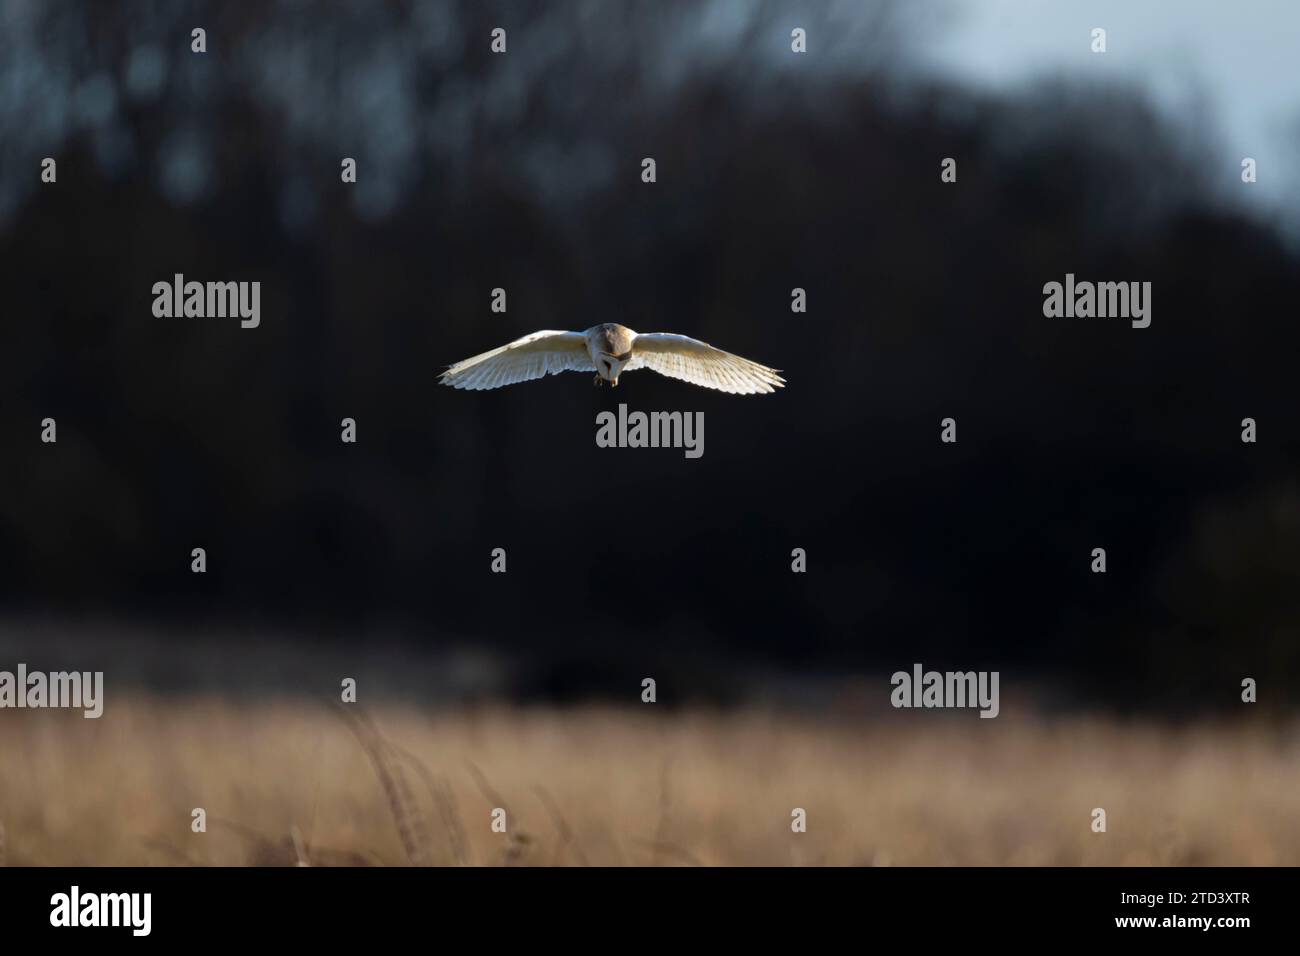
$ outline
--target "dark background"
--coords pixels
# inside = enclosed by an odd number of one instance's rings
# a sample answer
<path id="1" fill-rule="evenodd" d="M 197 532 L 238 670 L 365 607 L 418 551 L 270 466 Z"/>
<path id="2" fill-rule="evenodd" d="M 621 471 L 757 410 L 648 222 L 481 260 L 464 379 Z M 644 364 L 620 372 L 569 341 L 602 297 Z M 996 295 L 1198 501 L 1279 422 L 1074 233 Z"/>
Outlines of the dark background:
<path id="1" fill-rule="evenodd" d="M 0 51 L 8 61 L 0 171 L 11 184 L 0 232 L 0 613 L 6 620 L 70 619 L 111 657 L 116 627 L 145 625 L 182 650 L 191 631 L 282 635 L 312 654 L 337 653 L 382 628 L 390 661 L 458 645 L 517 662 L 509 694 L 560 700 L 626 693 L 645 673 L 659 673 L 663 697 L 732 700 L 755 691 L 744 674 L 804 678 L 927 667 L 1004 669 L 1004 681 L 1053 685 L 1058 700 L 1183 712 L 1235 704 L 1242 676 L 1255 676 L 1277 705 L 1300 673 L 1300 405 L 1295 394 L 1299 257 L 1273 229 L 1209 197 L 1240 171 L 1210 166 L 1197 133 L 1168 123 L 1137 87 L 1044 82 L 1010 96 L 983 95 L 897 71 L 915 38 L 898 6 L 863 7 L 870 39 L 852 70 L 788 53 L 791 26 L 828 33 L 817 9 L 748 4 L 734 35 L 701 52 L 691 4 L 95 4 L 52 3 L 10 12 Z M 784 370 L 789 386 L 774 396 L 728 397 L 641 372 L 611 393 L 574 374 L 478 394 L 437 387 L 443 366 L 539 328 L 582 329 L 602 321 L 687 334 Z M 636 409 L 705 412 L 705 455 L 595 447 L 595 413 L 621 401 Z M 234 319 L 155 319 L 151 286 L 180 272 L 189 280 L 261 280 L 262 327 L 244 331 Z M 1084 280 L 1152 282 L 1153 323 L 1042 317 L 1042 285 L 1070 273 Z M 39 184 L 40 158 L 58 159 L 58 184 Z M 208 54 L 188 52 L 191 26 L 208 30 Z M 488 33 L 506 27 L 510 52 L 492 57 Z M 189 573 L 191 548 L 207 548 L 208 574 Z M 1091 548 L 1107 548 L 1108 574 L 1089 573 Z M 958 445 L 938 441 L 943 417 L 958 419 Z M 342 417 L 358 420 L 359 444 L 339 442 Z M 340 183 L 342 157 L 358 159 L 359 183 Z M 940 183 L 940 160 L 958 159 L 959 183 Z M 508 550 L 508 574 L 489 573 L 492 548 Z M 808 550 L 808 574 L 790 573 L 791 548 Z M 1239 441 L 1244 416 L 1259 421 L 1258 444 Z M 58 419 L 58 444 L 39 442 L 45 416 Z M 794 286 L 808 290 L 808 314 L 789 311 Z M 658 183 L 640 182 L 644 156 L 658 160 Z M 508 290 L 508 314 L 489 310 L 496 286 Z"/>

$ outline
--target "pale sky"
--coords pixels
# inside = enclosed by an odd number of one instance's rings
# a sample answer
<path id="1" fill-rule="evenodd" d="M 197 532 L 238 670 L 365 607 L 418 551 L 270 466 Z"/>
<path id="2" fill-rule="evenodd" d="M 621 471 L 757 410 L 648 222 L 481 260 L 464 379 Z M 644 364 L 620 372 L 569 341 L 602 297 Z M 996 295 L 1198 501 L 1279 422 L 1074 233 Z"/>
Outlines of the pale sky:
<path id="1" fill-rule="evenodd" d="M 1224 185 L 1266 216 L 1271 212 L 1296 216 L 1300 208 L 1300 0 L 951 0 L 955 16 L 916 49 L 935 71 L 968 82 L 997 88 L 1018 85 L 1040 74 L 1060 74 L 1085 82 L 1090 75 L 1110 80 L 1133 77 L 1174 113 L 1208 122 L 1218 132 L 1214 160 L 1224 163 Z M 1240 159 L 1253 156 L 1259 165 L 1259 183 L 1240 189 Z M 1093 27 L 1106 28 L 1108 52 L 1096 55 L 1089 50 Z"/>

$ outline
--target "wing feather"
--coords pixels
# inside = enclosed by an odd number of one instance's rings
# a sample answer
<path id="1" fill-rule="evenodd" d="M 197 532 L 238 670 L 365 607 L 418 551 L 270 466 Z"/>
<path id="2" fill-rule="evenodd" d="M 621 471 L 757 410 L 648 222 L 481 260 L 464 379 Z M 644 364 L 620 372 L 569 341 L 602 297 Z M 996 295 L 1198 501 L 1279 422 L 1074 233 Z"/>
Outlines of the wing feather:
<path id="1" fill-rule="evenodd" d="M 632 343 L 633 356 L 627 367 L 628 371 L 646 367 L 668 377 L 732 394 L 748 394 L 771 393 L 785 384 L 776 370 L 714 347 L 706 343 L 686 336 L 669 333 L 638 333 Z"/>
<path id="2" fill-rule="evenodd" d="M 487 390 L 566 371 L 594 371 L 583 333 L 552 330 L 542 330 L 525 336 L 503 346 L 451 365 L 440 375 L 440 382 L 454 388 L 470 390 Z"/>

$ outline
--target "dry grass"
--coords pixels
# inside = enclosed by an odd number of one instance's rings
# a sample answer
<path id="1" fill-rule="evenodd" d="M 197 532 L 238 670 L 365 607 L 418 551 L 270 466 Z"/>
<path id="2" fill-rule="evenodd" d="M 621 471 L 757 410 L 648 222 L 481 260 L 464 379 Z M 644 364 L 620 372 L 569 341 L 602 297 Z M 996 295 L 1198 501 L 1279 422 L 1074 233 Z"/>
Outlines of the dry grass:
<path id="1" fill-rule="evenodd" d="M 1279 864 L 1300 864 L 1300 735 L 1295 727 L 1162 726 L 1083 719 L 981 721 L 972 715 L 892 715 L 887 719 L 819 723 L 766 713 L 675 713 L 660 709 L 551 711 L 491 710 L 437 715 L 402 709 L 368 713 L 290 701 L 250 702 L 119 698 L 99 722 L 64 713 L 7 711 L 0 715 L 0 850 L 8 864 L 534 865 Z M 1107 809 L 1109 833 L 1091 833 L 1090 810 Z M 506 808 L 509 833 L 490 831 L 492 807 Z M 808 810 L 808 833 L 789 830 L 794 806 Z M 208 833 L 191 833 L 191 809 L 207 809 Z"/>

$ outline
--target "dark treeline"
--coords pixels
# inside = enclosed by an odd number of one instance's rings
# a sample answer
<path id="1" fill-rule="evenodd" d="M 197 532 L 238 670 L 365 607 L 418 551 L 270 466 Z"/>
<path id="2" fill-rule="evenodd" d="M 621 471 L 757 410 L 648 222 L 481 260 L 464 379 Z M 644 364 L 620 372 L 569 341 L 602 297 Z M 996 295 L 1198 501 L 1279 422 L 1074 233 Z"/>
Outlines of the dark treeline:
<path id="1" fill-rule="evenodd" d="M 345 642 L 373 621 L 397 622 L 419 643 L 463 642 L 534 656 L 541 685 L 563 695 L 605 691 L 651 673 L 691 675 L 693 696 L 723 695 L 730 673 L 753 664 L 796 671 L 982 667 L 1052 680 L 1087 699 L 1183 710 L 1232 701 L 1241 676 L 1278 688 L 1300 676 L 1300 404 L 1294 399 L 1300 266 L 1274 233 L 1209 200 L 1237 170 L 1210 169 L 1195 137 L 1164 121 L 1135 89 L 1048 84 L 1005 99 L 899 77 L 892 68 L 908 26 L 887 8 L 861 36 L 865 66 L 790 66 L 786 18 L 762 6 L 712 47 L 694 44 L 694 4 L 465 4 L 227 5 L 190 18 L 161 5 L 43 6 L 9 39 L 2 171 L 12 200 L 0 236 L 6 300 L 0 347 L 0 601 L 8 611 L 259 622 Z M 735 399 L 638 372 L 611 393 L 574 374 L 482 394 L 436 387 L 442 366 L 539 328 L 583 328 L 604 320 L 692 335 L 782 369 L 790 386 L 775 396 Z M 595 413 L 617 406 L 705 412 L 705 454 L 596 448 Z M 236 320 L 155 318 L 151 286 L 179 272 L 191 280 L 260 280 L 262 326 L 244 331 Z M 1151 281 L 1153 323 L 1043 317 L 1044 282 Z M 209 54 L 189 53 L 190 20 L 206 20 Z M 508 28 L 508 53 L 493 57 L 487 39 L 495 24 Z M 41 157 L 57 157 L 58 184 L 39 185 Z M 339 182 L 342 157 L 358 159 L 358 184 Z M 191 548 L 207 548 L 208 573 L 190 574 Z M 357 419 L 359 443 L 340 443 L 341 418 Z M 489 573 L 492 548 L 507 549 L 508 573 Z M 1107 574 L 1089 573 L 1093 547 L 1107 549 Z M 940 182 L 942 158 L 958 159 L 958 183 Z M 945 416 L 957 419 L 958 444 L 938 441 Z M 40 443 L 43 418 L 57 419 L 58 444 Z M 1242 418 L 1258 420 L 1258 443 L 1240 442 Z M 807 549 L 808 573 L 790 573 L 793 547 Z M 808 313 L 791 313 L 792 288 L 807 289 Z M 641 158 L 656 158 L 658 183 L 641 182 Z M 508 291 L 506 314 L 489 310 L 494 287 Z"/>

